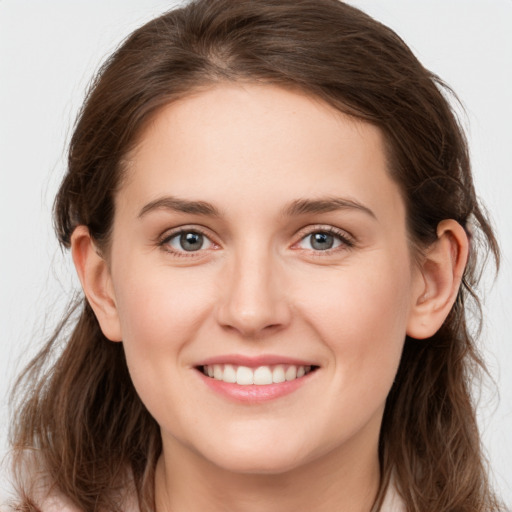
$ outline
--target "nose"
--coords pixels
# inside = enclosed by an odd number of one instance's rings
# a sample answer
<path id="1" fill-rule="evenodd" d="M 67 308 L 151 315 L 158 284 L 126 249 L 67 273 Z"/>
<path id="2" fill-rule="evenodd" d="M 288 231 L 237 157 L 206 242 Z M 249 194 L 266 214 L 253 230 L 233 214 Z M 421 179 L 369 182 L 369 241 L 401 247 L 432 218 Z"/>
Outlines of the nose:
<path id="1" fill-rule="evenodd" d="M 265 251 L 248 251 L 244 254 L 240 254 L 229 266 L 223 276 L 221 298 L 217 307 L 217 321 L 225 329 L 231 330 L 246 338 L 258 338 L 285 328 L 291 321 L 291 309 L 286 297 L 286 289 L 284 282 L 283 270 L 278 263 L 275 256 Z"/>

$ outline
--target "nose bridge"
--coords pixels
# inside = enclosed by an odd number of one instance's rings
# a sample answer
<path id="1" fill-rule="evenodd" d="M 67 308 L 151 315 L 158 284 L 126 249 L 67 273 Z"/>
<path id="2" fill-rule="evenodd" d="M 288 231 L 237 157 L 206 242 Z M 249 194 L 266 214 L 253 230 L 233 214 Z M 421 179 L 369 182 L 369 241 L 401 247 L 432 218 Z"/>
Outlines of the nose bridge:
<path id="1" fill-rule="evenodd" d="M 270 247 L 260 244 L 254 240 L 247 242 L 234 253 L 224 275 L 222 299 L 219 305 L 219 321 L 224 327 L 234 329 L 244 336 L 258 336 L 270 330 L 276 330 L 283 327 L 289 322 L 290 313 L 282 284 L 282 272 L 280 272 L 278 259 Z"/>

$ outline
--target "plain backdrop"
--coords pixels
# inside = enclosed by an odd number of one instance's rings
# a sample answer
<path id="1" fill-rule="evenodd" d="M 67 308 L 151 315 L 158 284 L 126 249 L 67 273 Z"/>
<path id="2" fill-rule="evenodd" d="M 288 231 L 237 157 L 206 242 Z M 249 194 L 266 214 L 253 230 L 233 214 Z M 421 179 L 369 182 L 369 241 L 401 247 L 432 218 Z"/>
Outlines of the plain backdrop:
<path id="1" fill-rule="evenodd" d="M 65 149 L 75 117 L 90 79 L 102 60 L 134 29 L 152 17 L 172 7 L 176 2 L 157 0 L 0 0 L 0 371 L 0 453 L 5 451 L 8 425 L 7 394 L 14 375 L 35 351 L 58 320 L 77 283 L 67 254 L 59 250 L 52 231 L 50 212 L 54 195 L 65 166 Z M 466 110 L 464 122 L 468 130 L 477 189 L 495 224 L 503 252 L 503 266 L 494 286 L 492 273 L 487 273 L 482 341 L 487 363 L 499 390 L 499 397 L 489 385 L 482 395 L 479 419 L 498 489 L 508 503 L 512 503 L 512 373 L 508 370 L 512 359 L 512 263 L 512 165 L 512 0 L 352 0 L 354 4 L 394 29 L 410 46 L 424 64 L 448 82 L 458 94 Z M 0 477 L 0 495 L 6 479 Z"/>

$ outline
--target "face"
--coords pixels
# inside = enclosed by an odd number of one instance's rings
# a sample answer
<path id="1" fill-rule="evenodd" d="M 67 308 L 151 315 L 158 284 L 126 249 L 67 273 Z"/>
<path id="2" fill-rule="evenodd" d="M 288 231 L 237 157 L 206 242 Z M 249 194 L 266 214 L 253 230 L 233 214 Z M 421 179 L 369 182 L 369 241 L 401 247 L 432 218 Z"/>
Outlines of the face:
<path id="1" fill-rule="evenodd" d="M 263 85 L 221 85 L 169 105 L 157 114 L 128 160 L 126 178 L 117 196 L 109 266 L 114 300 L 130 373 L 142 400 L 161 427 L 165 451 L 193 455 L 220 467 L 237 472 L 280 473 L 326 457 L 369 450 L 377 457 L 377 441 L 385 400 L 397 371 L 418 278 L 408 247 L 404 206 L 398 187 L 388 175 L 382 134 L 376 127 L 354 120 L 303 94 Z"/>

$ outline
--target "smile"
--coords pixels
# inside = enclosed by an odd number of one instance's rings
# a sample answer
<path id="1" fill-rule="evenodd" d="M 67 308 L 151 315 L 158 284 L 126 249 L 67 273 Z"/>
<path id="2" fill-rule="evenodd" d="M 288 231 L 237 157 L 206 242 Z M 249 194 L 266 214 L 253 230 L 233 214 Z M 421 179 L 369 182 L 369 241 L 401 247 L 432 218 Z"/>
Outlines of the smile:
<path id="1" fill-rule="evenodd" d="M 199 368 L 206 376 L 218 381 L 246 386 L 251 385 L 263 386 L 282 383 L 296 380 L 303 377 L 316 368 L 309 365 L 288 365 L 280 364 L 268 366 L 260 366 L 256 368 L 252 368 L 247 366 L 228 364 L 211 364 L 202 366 Z"/>

